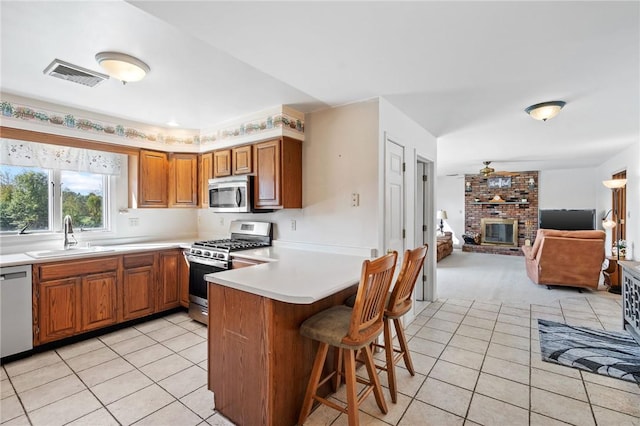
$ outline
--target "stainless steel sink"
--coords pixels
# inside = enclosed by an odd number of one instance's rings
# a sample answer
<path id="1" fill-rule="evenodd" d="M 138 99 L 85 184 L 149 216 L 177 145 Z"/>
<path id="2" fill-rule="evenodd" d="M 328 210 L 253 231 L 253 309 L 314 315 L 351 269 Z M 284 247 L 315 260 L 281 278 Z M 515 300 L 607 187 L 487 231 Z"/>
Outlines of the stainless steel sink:
<path id="1" fill-rule="evenodd" d="M 115 248 L 111 248 L 98 246 L 89 247 L 71 248 L 67 250 L 61 249 L 26 252 L 27 255 L 34 258 L 64 257 L 69 256 L 74 256 L 89 255 L 99 253 L 115 251 Z"/>

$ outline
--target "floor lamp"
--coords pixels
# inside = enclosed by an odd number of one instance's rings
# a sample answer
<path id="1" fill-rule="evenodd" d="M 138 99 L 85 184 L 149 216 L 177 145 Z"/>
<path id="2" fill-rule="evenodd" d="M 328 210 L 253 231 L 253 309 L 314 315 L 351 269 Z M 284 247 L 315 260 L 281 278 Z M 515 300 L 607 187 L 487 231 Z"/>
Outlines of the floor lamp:
<path id="1" fill-rule="evenodd" d="M 616 249 L 616 258 L 619 264 L 620 256 L 620 248 L 618 245 L 621 238 L 621 230 L 619 213 L 618 208 L 618 196 L 620 189 L 626 185 L 627 179 L 613 179 L 603 181 L 604 186 L 612 190 L 613 196 L 613 225 L 609 222 L 605 228 L 608 229 L 615 227 L 615 238 L 614 242 Z M 619 273 L 618 276 L 618 282 L 616 282 L 614 286 L 613 282 L 609 291 L 616 294 L 621 294 L 621 289 L 619 283 Z"/>

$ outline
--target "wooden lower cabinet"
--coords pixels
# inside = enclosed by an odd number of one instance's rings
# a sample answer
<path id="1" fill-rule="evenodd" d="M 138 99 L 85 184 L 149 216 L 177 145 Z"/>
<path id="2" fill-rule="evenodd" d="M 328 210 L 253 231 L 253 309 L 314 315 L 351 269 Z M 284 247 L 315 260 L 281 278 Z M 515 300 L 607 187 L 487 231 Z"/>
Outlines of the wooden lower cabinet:
<path id="1" fill-rule="evenodd" d="M 51 342 L 177 307 L 182 304 L 188 306 L 188 263 L 185 268 L 182 250 L 173 249 L 153 252 L 39 264 L 33 265 L 33 290 L 34 346 Z"/>
<path id="2" fill-rule="evenodd" d="M 39 337 L 39 343 L 44 343 L 72 336 L 79 331 L 79 321 L 78 308 L 80 305 L 78 298 L 78 291 L 80 282 L 80 278 L 71 278 L 69 279 L 57 280 L 41 283 L 35 297 L 39 297 L 38 307 L 39 327 L 37 327 L 35 337 Z"/>
<path id="3" fill-rule="evenodd" d="M 80 285 L 80 300 L 81 318 L 80 331 L 87 331 L 115 324 L 117 321 L 117 299 L 116 295 L 117 279 L 117 274 L 114 270 L 106 273 L 89 275 L 82 278 Z"/>
<path id="4" fill-rule="evenodd" d="M 155 312 L 155 301 L 156 297 L 155 284 L 155 254 L 140 254 L 138 255 L 125 255 L 123 260 L 124 266 L 122 288 L 122 294 L 120 298 L 122 302 L 122 316 L 121 320 L 128 320 L 149 315 Z"/>
<path id="5" fill-rule="evenodd" d="M 168 251 L 160 252 L 159 257 L 159 269 L 158 290 L 157 310 L 159 311 L 174 308 L 180 306 L 180 283 L 179 266 L 182 255 L 182 250 L 172 250 Z"/>
<path id="6" fill-rule="evenodd" d="M 39 304 L 39 340 L 40 344 L 72 336 L 76 334 L 115 324 L 117 320 L 117 304 L 116 291 L 117 275 L 115 271 L 95 274 L 45 282 L 40 284 L 38 306 Z"/>
<path id="7" fill-rule="evenodd" d="M 189 262 L 186 257 L 184 252 L 180 258 L 179 275 L 180 284 L 179 282 L 180 290 L 180 305 L 186 308 L 190 307 L 189 306 L 189 287 L 190 269 Z"/>

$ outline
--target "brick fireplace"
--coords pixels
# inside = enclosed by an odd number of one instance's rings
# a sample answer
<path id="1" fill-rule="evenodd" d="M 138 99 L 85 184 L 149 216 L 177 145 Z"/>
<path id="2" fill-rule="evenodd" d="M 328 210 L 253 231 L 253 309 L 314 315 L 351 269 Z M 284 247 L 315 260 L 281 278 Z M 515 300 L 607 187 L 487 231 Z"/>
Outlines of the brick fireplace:
<path id="1" fill-rule="evenodd" d="M 503 230 L 499 227 L 488 229 L 495 235 L 489 235 L 489 241 L 485 238 L 481 239 L 482 244 L 470 244 L 466 243 L 462 246 L 463 251 L 513 255 L 522 255 L 520 247 L 524 245 L 526 239 L 533 240 L 538 227 L 538 171 L 533 171 L 520 172 L 486 177 L 481 175 L 465 175 L 465 234 L 477 233 L 485 237 L 481 222 L 496 223 L 514 223 L 513 230 L 513 240 L 509 243 L 497 242 L 494 238 L 501 235 L 495 229 L 503 233 L 509 231 Z"/>

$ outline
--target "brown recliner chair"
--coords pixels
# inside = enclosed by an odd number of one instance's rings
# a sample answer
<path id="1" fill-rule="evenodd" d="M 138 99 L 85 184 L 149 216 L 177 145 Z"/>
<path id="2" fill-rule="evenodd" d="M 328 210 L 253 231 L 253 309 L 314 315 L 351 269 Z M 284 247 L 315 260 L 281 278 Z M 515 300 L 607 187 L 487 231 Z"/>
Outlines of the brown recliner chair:
<path id="1" fill-rule="evenodd" d="M 534 283 L 551 286 L 555 285 L 560 286 L 585 287 L 597 289 L 603 262 L 605 258 L 605 232 L 600 230 L 580 231 L 564 231 L 544 229 L 538 229 L 534 244 L 530 246 L 522 246 L 523 253 L 524 251 L 527 274 Z"/>

